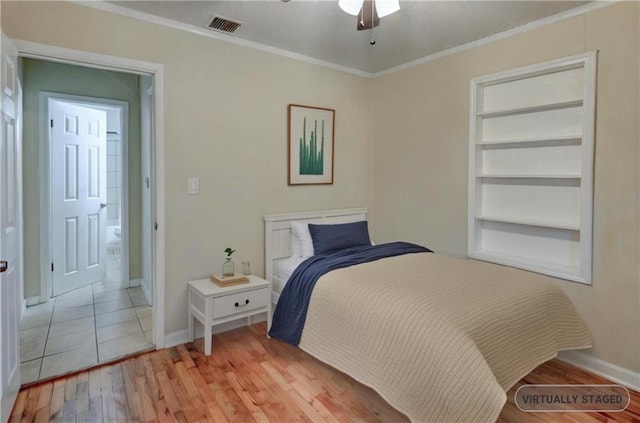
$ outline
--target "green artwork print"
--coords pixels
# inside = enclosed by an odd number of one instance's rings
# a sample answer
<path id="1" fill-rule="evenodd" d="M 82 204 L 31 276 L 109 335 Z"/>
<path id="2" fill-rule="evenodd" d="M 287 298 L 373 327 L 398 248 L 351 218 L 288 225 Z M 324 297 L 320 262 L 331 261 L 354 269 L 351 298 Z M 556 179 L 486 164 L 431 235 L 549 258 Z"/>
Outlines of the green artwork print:
<path id="1" fill-rule="evenodd" d="M 288 108 L 287 165 L 288 185 L 306 185 L 333 184 L 334 164 L 334 144 L 335 110 L 316 107 L 289 104 Z"/>
<path id="2" fill-rule="evenodd" d="M 303 135 L 299 141 L 300 145 L 299 154 L 299 175 L 322 175 L 324 171 L 324 119 L 322 119 L 321 128 L 321 137 L 320 146 L 318 146 L 318 120 L 314 120 L 314 127 L 310 135 L 310 139 L 307 143 L 306 136 L 306 117 L 303 118 Z"/>

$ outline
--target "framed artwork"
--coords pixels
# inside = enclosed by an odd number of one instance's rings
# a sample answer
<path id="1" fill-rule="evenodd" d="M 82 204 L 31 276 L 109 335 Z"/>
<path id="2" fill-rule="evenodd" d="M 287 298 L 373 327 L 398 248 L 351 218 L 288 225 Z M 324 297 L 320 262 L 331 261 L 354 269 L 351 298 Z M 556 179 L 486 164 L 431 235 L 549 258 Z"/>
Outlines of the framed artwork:
<path id="1" fill-rule="evenodd" d="M 334 136 L 335 110 L 330 109 L 290 104 L 288 108 L 288 185 L 333 184 Z"/>

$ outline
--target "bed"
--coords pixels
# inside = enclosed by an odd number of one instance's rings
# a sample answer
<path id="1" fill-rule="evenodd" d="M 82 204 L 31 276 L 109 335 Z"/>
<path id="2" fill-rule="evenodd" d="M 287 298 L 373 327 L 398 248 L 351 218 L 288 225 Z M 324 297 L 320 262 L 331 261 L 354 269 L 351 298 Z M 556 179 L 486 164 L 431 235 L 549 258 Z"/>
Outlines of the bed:
<path id="1" fill-rule="evenodd" d="M 272 282 L 272 310 L 274 310 L 286 282 L 293 271 L 304 259 L 292 258 L 292 223 L 297 222 L 303 223 L 328 224 L 348 223 L 367 220 L 367 208 L 354 208 L 350 209 L 334 210 L 315 212 L 306 212 L 264 215 L 265 227 L 265 277 Z"/>
<path id="2" fill-rule="evenodd" d="M 450 257 L 420 250 L 333 270 L 319 277 L 310 295 L 298 343 L 301 349 L 377 391 L 389 404 L 416 422 L 488 422 L 496 420 L 506 400 L 506 390 L 540 364 L 556 356 L 560 350 L 591 347 L 589 332 L 566 295 L 544 276 L 512 268 L 471 260 Z M 278 315 L 278 303 L 290 303 L 283 293 L 284 286 L 289 292 L 299 275 L 287 280 L 292 272 L 307 265 L 306 259 L 296 265 L 292 228 L 300 223 L 331 224 L 351 223 L 366 220 L 366 208 L 265 216 L 266 273 L 273 283 L 272 299 Z M 357 247 L 367 251 L 388 248 L 385 244 L 375 247 Z M 280 321 L 278 327 L 286 327 L 289 323 Z"/>

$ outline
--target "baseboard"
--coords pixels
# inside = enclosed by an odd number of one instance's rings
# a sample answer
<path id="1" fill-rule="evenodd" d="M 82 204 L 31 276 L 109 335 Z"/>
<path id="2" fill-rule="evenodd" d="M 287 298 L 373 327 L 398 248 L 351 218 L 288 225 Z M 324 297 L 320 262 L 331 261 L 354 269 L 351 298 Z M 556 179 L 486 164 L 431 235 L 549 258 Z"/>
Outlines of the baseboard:
<path id="1" fill-rule="evenodd" d="M 189 342 L 187 329 L 176 331 L 165 335 L 165 348 L 168 348 Z M 211 333 L 215 334 L 220 333 L 246 326 L 246 319 L 242 318 L 237 320 L 214 326 Z M 204 333 L 203 326 L 196 322 L 196 333 L 195 335 L 196 339 L 203 337 Z M 266 321 L 266 313 L 258 314 L 252 318 L 252 322 L 255 323 Z"/>
<path id="2" fill-rule="evenodd" d="M 143 293 L 149 305 L 153 305 L 151 290 L 150 289 L 145 282 L 143 278 L 140 281 L 140 285 Z"/>
<path id="3" fill-rule="evenodd" d="M 138 279 L 140 278 L 136 279 L 131 279 L 129 282 L 129 287 L 137 287 L 141 285 L 142 281 L 142 279 Z"/>
<path id="4" fill-rule="evenodd" d="M 42 302 L 41 299 L 40 295 L 38 295 L 34 296 L 26 297 L 24 301 L 25 303 L 25 307 L 27 307 L 39 304 Z"/>
<path id="5" fill-rule="evenodd" d="M 640 373 L 621 367 L 580 351 L 570 350 L 572 351 L 561 351 L 558 355 L 558 359 L 583 369 L 614 382 L 625 386 L 636 391 L 640 392 Z"/>

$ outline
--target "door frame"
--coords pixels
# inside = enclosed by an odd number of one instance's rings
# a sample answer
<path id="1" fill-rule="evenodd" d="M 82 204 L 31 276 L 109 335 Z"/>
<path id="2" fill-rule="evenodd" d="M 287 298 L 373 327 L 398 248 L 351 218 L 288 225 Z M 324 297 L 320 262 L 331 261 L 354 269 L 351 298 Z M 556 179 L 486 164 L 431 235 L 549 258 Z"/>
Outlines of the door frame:
<path id="1" fill-rule="evenodd" d="M 141 208 L 143 215 L 141 235 L 142 245 L 142 269 L 141 288 L 148 302 L 152 305 L 154 304 L 153 289 L 154 271 L 151 258 L 153 254 L 153 235 L 152 222 L 150 213 L 143 213 L 147 210 L 151 210 L 153 202 L 153 191 L 149 188 L 153 178 L 153 167 L 150 161 L 153 154 L 153 123 L 155 119 L 152 108 L 147 106 L 148 116 L 145 116 L 145 111 L 141 109 L 141 120 L 140 145 L 142 161 L 141 166 L 143 181 L 141 204 Z M 140 81 L 140 101 L 141 105 L 146 104 L 150 105 L 153 101 L 154 93 L 153 80 L 146 90 L 143 86 L 143 78 Z M 145 125 L 145 118 L 148 119 L 148 125 Z M 146 79 L 144 83 L 146 87 Z"/>
<path id="2" fill-rule="evenodd" d="M 13 39 L 19 53 L 19 57 L 32 58 L 100 69 L 147 75 L 152 77 L 155 97 L 152 105 L 154 117 L 151 159 L 152 171 L 151 176 L 152 182 L 152 220 L 157 225 L 156 230 L 152 232 L 153 241 L 152 250 L 152 267 L 154 271 L 153 291 L 154 302 L 152 318 L 154 343 L 157 349 L 165 348 L 165 324 L 164 320 L 165 302 L 165 212 L 164 131 L 164 66 L 160 64 L 59 47 L 17 39 Z"/>
<path id="3" fill-rule="evenodd" d="M 103 106 L 120 108 L 122 135 L 121 151 L 122 171 L 120 207 L 122 235 L 121 240 L 121 287 L 126 288 L 130 287 L 129 268 L 129 230 L 128 187 L 129 177 L 128 164 L 128 132 L 129 128 L 128 115 L 129 106 L 127 101 L 42 91 L 39 94 L 39 111 L 41 117 L 39 139 L 45 141 L 40 143 L 40 161 L 39 165 L 40 177 L 40 241 L 41 275 L 40 302 L 46 302 L 51 298 L 53 287 L 51 267 L 54 246 L 52 233 L 51 162 L 51 134 L 49 122 L 50 118 L 50 101 L 60 101 L 89 106 Z"/>

